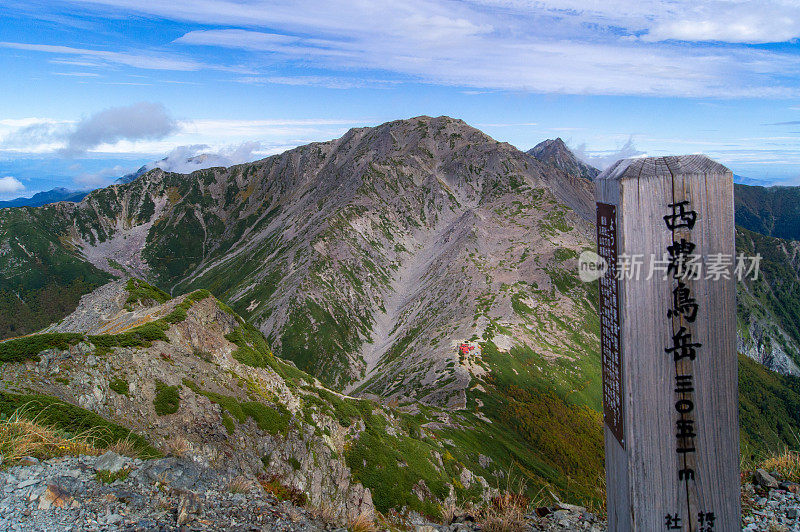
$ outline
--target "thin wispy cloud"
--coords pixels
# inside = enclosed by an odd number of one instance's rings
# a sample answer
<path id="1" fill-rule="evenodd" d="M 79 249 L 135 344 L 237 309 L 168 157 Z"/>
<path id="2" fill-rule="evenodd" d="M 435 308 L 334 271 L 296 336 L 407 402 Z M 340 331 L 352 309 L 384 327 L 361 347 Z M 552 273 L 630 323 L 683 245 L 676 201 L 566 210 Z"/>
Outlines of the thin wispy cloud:
<path id="1" fill-rule="evenodd" d="M 111 184 L 117 179 L 123 176 L 126 172 L 126 168 L 120 165 L 115 165 L 114 167 L 106 168 L 96 172 L 91 172 L 81 173 L 73 179 L 79 189 L 96 188 L 106 186 Z"/>
<path id="2" fill-rule="evenodd" d="M 53 75 L 73 77 L 99 77 L 100 75 L 96 73 L 82 72 L 52 72 Z"/>
<path id="3" fill-rule="evenodd" d="M 269 68 L 289 64 L 336 71 L 371 70 L 390 72 L 417 81 L 470 88 L 552 93 L 708 97 L 791 97 L 800 95 L 800 88 L 785 81 L 785 72 L 800 70 L 800 62 L 795 54 L 739 46 L 743 43 L 785 42 L 800 37 L 800 5 L 779 0 L 760 1 L 758 8 L 733 0 L 698 2 L 683 0 L 615 0 L 590 4 L 577 0 L 478 0 L 462 3 L 428 0 L 412 0 L 402 3 L 308 2 L 287 3 L 268 0 L 204 0 L 155 0 L 145 3 L 132 0 L 83 0 L 85 5 L 228 28 L 191 30 L 173 42 L 187 50 L 199 46 L 243 50 L 254 55 L 253 63 Z M 292 83 L 287 76 L 254 75 L 267 83 L 326 85 L 310 76 Z"/>
<path id="4" fill-rule="evenodd" d="M 197 71 L 205 66 L 201 63 L 196 61 L 156 55 L 145 53 L 129 53 L 113 51 L 99 50 L 47 44 L 34 44 L 10 42 L 0 42 L 0 47 L 54 54 L 79 56 L 86 58 L 95 58 L 106 62 L 144 69 L 182 71 Z"/>
<path id="5" fill-rule="evenodd" d="M 347 89 L 358 88 L 387 82 L 366 80 L 350 79 L 338 77 L 326 76 L 249 76 L 236 79 L 239 83 L 264 85 L 271 84 L 294 86 L 311 86 L 338 89 Z"/>

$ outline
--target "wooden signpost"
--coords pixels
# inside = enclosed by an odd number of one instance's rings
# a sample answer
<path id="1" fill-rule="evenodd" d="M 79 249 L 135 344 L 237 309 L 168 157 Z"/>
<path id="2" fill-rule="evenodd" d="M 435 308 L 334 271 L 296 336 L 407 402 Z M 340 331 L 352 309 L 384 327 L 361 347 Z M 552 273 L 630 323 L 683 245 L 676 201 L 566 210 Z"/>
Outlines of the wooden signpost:
<path id="1" fill-rule="evenodd" d="M 738 402 L 735 301 L 735 281 L 731 267 L 728 276 L 719 275 L 719 263 L 734 259 L 734 216 L 732 172 L 702 155 L 621 160 L 596 179 L 597 223 L 599 253 L 610 266 L 600 280 L 600 300 L 608 522 L 610 531 L 640 531 L 679 530 L 696 532 L 740 530 L 740 506 Z"/>

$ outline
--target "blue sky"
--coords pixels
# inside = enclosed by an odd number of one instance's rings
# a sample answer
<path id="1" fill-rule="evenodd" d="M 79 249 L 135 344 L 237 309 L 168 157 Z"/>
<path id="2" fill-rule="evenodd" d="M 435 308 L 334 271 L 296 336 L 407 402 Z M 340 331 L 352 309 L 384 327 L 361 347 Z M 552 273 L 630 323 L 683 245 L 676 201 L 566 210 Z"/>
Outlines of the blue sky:
<path id="1" fill-rule="evenodd" d="M 5 0 L 0 13 L 0 200 L 54 187 L 83 188 L 103 185 L 143 164 L 171 155 L 177 171 L 188 154 L 208 152 L 221 164 L 257 159 L 303 143 L 338 137 L 350 128 L 425 114 L 454 116 L 524 150 L 544 139 L 559 136 L 590 162 L 600 167 L 623 155 L 703 152 L 731 167 L 736 173 L 773 182 L 800 184 L 800 6 L 796 1 L 608 0 L 602 3 L 573 0 L 512 0 L 372 2 L 275 2 L 264 0 L 91 0 L 65 2 Z"/>

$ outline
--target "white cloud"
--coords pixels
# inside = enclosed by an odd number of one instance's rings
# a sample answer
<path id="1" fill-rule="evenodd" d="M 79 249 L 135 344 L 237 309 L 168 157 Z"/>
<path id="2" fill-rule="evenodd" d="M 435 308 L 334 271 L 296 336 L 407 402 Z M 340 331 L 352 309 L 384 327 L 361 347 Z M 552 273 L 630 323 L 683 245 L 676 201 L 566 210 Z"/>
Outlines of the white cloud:
<path id="1" fill-rule="evenodd" d="M 601 170 L 605 169 L 621 159 L 644 156 L 647 153 L 636 148 L 632 135 L 623 145 L 614 150 L 588 150 L 586 144 L 582 144 L 575 147 L 570 148 L 577 158 L 590 165 Z"/>
<path id="2" fill-rule="evenodd" d="M 70 155 L 79 154 L 103 144 L 113 144 L 123 140 L 157 140 L 165 137 L 177 131 L 178 127 L 177 122 L 169 116 L 168 112 L 162 104 L 147 102 L 140 102 L 129 106 L 117 107 L 112 107 L 96 113 L 79 122 L 75 128 L 66 135 L 66 145 L 63 153 Z"/>
<path id="3" fill-rule="evenodd" d="M 63 147 L 63 139 L 70 127 L 70 122 L 38 118 L 26 118 L 28 119 L 0 120 L 0 133 L 4 133 L 0 139 L 0 151 L 38 153 L 51 152 Z"/>
<path id="4" fill-rule="evenodd" d="M 234 80 L 240 83 L 255 84 L 273 84 L 295 86 L 313 86 L 336 89 L 348 89 L 368 86 L 383 85 L 388 86 L 397 82 L 385 80 L 365 79 L 349 79 L 340 77 L 326 76 L 313 76 L 300 75 L 296 76 L 248 76 Z"/>
<path id="5" fill-rule="evenodd" d="M 19 180 L 12 176 L 5 176 L 0 179 L 0 196 L 7 196 L 10 194 L 18 193 L 25 190 L 25 186 Z"/>
<path id="6" fill-rule="evenodd" d="M 538 31 L 546 27 L 543 21 L 526 13 L 530 28 L 495 11 L 489 16 L 479 11 L 465 12 L 461 7 L 448 17 L 436 13 L 439 5 L 419 1 L 410 8 L 384 7 L 388 12 L 368 25 L 353 27 L 351 22 L 342 20 L 336 29 L 329 28 L 339 19 L 319 21 L 316 30 L 329 33 L 324 39 L 238 29 L 202 30 L 192 31 L 177 39 L 178 44 L 236 48 L 257 53 L 270 64 L 293 63 L 329 70 L 369 69 L 394 72 L 405 79 L 474 88 L 581 94 L 633 94 L 655 96 L 722 97 L 784 97 L 800 95 L 799 89 L 779 82 L 786 72 L 800 70 L 800 58 L 792 54 L 742 48 L 651 42 L 678 38 L 665 30 L 651 36 L 636 19 L 630 32 L 640 32 L 644 38 L 622 39 L 607 28 L 594 35 L 574 25 L 594 15 L 582 12 L 559 33 L 552 30 Z M 290 84 L 287 78 L 256 77 L 243 80 Z M 283 23 L 291 32 L 313 23 L 309 19 L 298 25 L 284 19 Z M 543 19 L 557 27 L 561 24 L 544 9 Z M 362 20 L 371 13 L 368 7 L 353 16 L 355 20 Z M 294 83 L 305 84 L 316 80 L 299 76 Z M 340 6 L 342 10 L 351 12 L 357 8 Z"/>
<path id="7" fill-rule="evenodd" d="M 236 145 L 229 145 L 216 148 L 204 144 L 178 146 L 171 150 L 164 158 L 144 165 L 145 171 L 155 168 L 160 168 L 168 172 L 185 173 L 212 167 L 227 167 L 253 161 L 283 150 L 276 150 L 274 146 L 264 146 L 259 142 L 244 142 Z M 92 189 L 107 186 L 114 183 L 121 177 L 134 172 L 134 168 L 128 168 L 118 165 L 95 172 L 88 172 L 80 174 L 73 179 L 79 189 Z"/>
<path id="8" fill-rule="evenodd" d="M 766 43 L 785 42 L 800 37 L 800 7 L 796 2 L 792 4 L 773 1 L 760 2 L 756 5 L 752 3 L 730 2 L 695 3 L 673 19 L 661 19 L 644 36 L 644 40 L 659 41 L 671 39 L 689 41 L 719 41 L 731 43 Z"/>

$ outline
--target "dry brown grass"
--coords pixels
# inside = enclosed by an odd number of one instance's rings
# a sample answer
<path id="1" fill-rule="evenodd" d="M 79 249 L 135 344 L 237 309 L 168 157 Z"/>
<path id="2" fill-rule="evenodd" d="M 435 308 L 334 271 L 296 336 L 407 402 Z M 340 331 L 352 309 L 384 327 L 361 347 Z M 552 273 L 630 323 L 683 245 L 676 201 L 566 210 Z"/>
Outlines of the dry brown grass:
<path id="1" fill-rule="evenodd" d="M 528 526 L 524 517 L 529 504 L 529 499 L 520 493 L 505 492 L 499 496 L 494 498 L 489 506 L 482 511 L 479 519 L 482 530 L 486 532 L 522 532 L 528 530 Z"/>
<path id="2" fill-rule="evenodd" d="M 230 480 L 228 484 L 228 490 L 232 493 L 247 494 L 254 486 L 253 481 L 245 477 L 240 475 Z"/>
<path id="3" fill-rule="evenodd" d="M 483 532 L 522 532 L 528 530 L 528 526 L 525 517 L 528 508 L 533 502 L 525 495 L 527 486 L 524 478 L 514 479 L 511 470 L 506 476 L 506 487 L 500 494 L 492 499 L 490 504 L 479 513 L 479 523 Z"/>
<path id="4" fill-rule="evenodd" d="M 377 528 L 375 524 L 374 517 L 371 512 L 362 512 L 355 518 L 350 520 L 348 524 L 348 530 L 351 532 L 377 532 Z"/>
<path id="5" fill-rule="evenodd" d="M 15 413 L 10 418 L 0 421 L 0 453 L 3 457 L 5 464 L 13 465 L 21 459 L 29 456 L 42 459 L 71 455 L 99 455 L 105 451 L 97 448 L 91 444 L 92 438 L 89 432 L 67 437 L 63 432 L 43 425 L 37 422 L 36 418 L 26 419 L 23 413 Z"/>
<path id="6" fill-rule="evenodd" d="M 453 503 L 448 503 L 440 506 L 440 511 L 441 515 L 442 523 L 447 524 L 452 523 L 454 519 L 458 516 L 463 514 L 464 512 L 461 507 Z"/>
<path id="7" fill-rule="evenodd" d="M 283 479 L 276 475 L 260 477 L 258 480 L 264 491 L 270 494 L 280 501 L 288 501 L 298 506 L 305 506 L 308 501 L 307 495 L 301 491 L 284 483 Z"/>
<path id="8" fill-rule="evenodd" d="M 800 482 L 800 452 L 790 450 L 786 447 L 783 452 L 774 454 L 766 458 L 760 462 L 759 467 L 773 473 L 781 479 L 793 482 Z"/>
<path id="9" fill-rule="evenodd" d="M 189 451 L 190 447 L 188 440 L 184 437 L 179 435 L 173 435 L 165 439 L 163 449 L 166 454 L 177 457 L 182 457 Z"/>
<path id="10" fill-rule="evenodd" d="M 338 524 L 339 521 L 337 512 L 333 506 L 324 501 L 317 505 L 309 508 L 309 513 L 316 519 L 329 524 Z"/>
<path id="11" fill-rule="evenodd" d="M 136 443 L 129 436 L 124 439 L 119 440 L 107 446 L 104 450 L 106 451 L 111 451 L 123 456 L 134 457 L 138 456 L 139 452 L 138 452 Z"/>
<path id="12" fill-rule="evenodd" d="M 589 500 L 586 504 L 587 511 L 597 516 L 601 519 L 606 519 L 607 513 L 606 503 L 607 499 L 606 488 L 606 478 L 604 473 L 602 473 L 598 476 L 595 491 L 597 498 L 596 500 Z M 538 503 L 537 506 L 541 506 Z"/>

